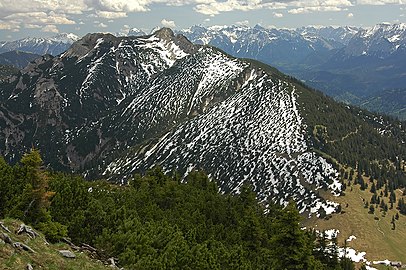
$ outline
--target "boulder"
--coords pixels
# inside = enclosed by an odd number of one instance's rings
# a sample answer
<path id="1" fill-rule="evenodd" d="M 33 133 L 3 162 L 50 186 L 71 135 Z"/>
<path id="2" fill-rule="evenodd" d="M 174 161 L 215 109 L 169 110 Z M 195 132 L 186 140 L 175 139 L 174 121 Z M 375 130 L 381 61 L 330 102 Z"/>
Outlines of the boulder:
<path id="1" fill-rule="evenodd" d="M 76 255 L 72 252 L 68 250 L 59 250 L 60 253 L 63 257 L 68 258 L 72 258 L 72 259 L 76 258 Z"/>
<path id="2" fill-rule="evenodd" d="M 19 242 L 15 242 L 14 244 L 13 242 L 13 246 L 17 249 L 23 250 L 26 251 L 33 253 L 35 253 L 35 251 L 30 247 L 29 246 Z"/>
<path id="3" fill-rule="evenodd" d="M 5 226 L 3 222 L 0 222 L 0 227 L 4 230 L 9 233 L 11 233 L 11 231 Z"/>
<path id="4" fill-rule="evenodd" d="M 40 235 L 36 232 L 30 227 L 24 224 L 21 224 L 17 232 L 18 236 L 19 235 L 23 233 L 27 233 L 31 238 L 34 238 Z"/>

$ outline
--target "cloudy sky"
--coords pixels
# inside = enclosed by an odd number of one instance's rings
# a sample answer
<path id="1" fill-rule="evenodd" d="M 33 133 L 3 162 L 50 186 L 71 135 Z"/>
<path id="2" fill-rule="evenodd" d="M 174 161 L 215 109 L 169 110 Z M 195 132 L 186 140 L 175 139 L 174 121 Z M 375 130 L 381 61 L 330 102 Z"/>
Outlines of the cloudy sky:
<path id="1" fill-rule="evenodd" d="M 371 26 L 380 22 L 406 23 L 406 0 L 259 0 L 0 0 L 0 40 L 11 40 L 29 36 L 49 36 L 64 32 L 72 32 L 80 36 L 90 32 L 102 32 L 123 33 L 134 27 L 150 32 L 151 28 L 165 26 L 178 29 L 188 28 L 192 25 L 200 24 L 205 26 L 244 23 L 252 26 L 259 24 L 265 27 L 282 27 L 293 28 L 308 25 L 334 25 Z"/>

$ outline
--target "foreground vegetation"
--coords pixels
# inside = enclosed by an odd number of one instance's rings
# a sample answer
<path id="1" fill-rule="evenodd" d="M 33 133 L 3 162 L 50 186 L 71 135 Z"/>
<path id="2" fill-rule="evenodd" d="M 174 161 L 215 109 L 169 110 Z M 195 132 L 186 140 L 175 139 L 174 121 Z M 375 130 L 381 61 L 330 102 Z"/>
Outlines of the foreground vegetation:
<path id="1" fill-rule="evenodd" d="M 118 257 L 120 265 L 130 269 L 353 269 L 352 263 L 345 259 L 339 261 L 335 250 L 320 249 L 320 243 L 313 233 L 301 229 L 299 223 L 300 217 L 294 203 L 290 203 L 284 208 L 271 203 L 267 212 L 258 202 L 249 185 L 243 185 L 238 196 L 219 194 L 216 184 L 212 182 L 202 172 L 192 172 L 183 185 L 178 175 L 165 175 L 158 167 L 150 171 L 143 176 L 137 174 L 130 182 L 129 186 L 112 185 L 104 181 L 86 182 L 81 177 L 45 171 L 41 167 L 41 158 L 38 151 L 34 150 L 23 156 L 19 165 L 11 166 L 0 158 L 0 215 L 18 218 L 41 230 L 50 241 L 56 242 L 67 235 L 76 243 L 88 243 L 99 248 L 102 257 Z"/>
<path id="2" fill-rule="evenodd" d="M 22 234 L 20 235 L 15 233 L 21 224 L 21 221 L 10 219 L 1 221 L 11 232 L 6 234 L 9 235 L 13 241 L 24 243 L 36 252 L 30 252 L 18 250 L 10 245 L 0 241 L 0 269 L 4 270 L 27 269 L 27 265 L 31 265 L 35 269 L 66 270 L 86 269 L 91 270 L 100 270 L 113 269 L 110 267 L 106 266 L 100 261 L 91 259 L 84 253 L 76 253 L 76 258 L 73 259 L 62 257 L 58 250 L 65 250 L 70 247 L 66 244 L 60 243 L 50 244 L 45 241 L 42 234 L 35 238 L 32 238 L 26 234 Z"/>

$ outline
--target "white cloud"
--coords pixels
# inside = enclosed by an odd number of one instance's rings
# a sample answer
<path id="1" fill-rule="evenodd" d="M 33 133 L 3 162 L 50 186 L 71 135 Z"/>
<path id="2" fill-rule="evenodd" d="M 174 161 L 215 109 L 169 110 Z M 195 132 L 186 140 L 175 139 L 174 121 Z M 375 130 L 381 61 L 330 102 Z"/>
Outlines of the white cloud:
<path id="1" fill-rule="evenodd" d="M 353 18 L 354 16 L 354 14 L 352 13 L 348 13 L 347 16 L 347 18 Z"/>
<path id="2" fill-rule="evenodd" d="M 223 12 L 236 11 L 246 11 L 262 9 L 282 9 L 286 8 L 286 3 L 282 2 L 276 2 L 278 1 L 273 2 L 258 0 L 228 0 L 224 1 L 210 0 L 201 4 L 197 4 L 194 9 L 196 11 L 203 14 L 208 15 L 215 15 L 219 14 Z"/>
<path id="3" fill-rule="evenodd" d="M 144 12 L 149 10 L 149 9 L 148 5 L 155 1 L 147 0 L 84 0 L 84 3 L 93 8 L 97 10 L 103 11 L 118 12 Z"/>
<path id="4" fill-rule="evenodd" d="M 62 14 L 58 14 L 52 11 L 48 13 L 42 12 L 35 12 L 19 13 L 15 13 L 5 17 L 4 19 L 7 20 L 16 22 L 20 24 L 24 23 L 25 24 L 38 24 L 42 25 L 51 24 L 63 24 L 67 25 L 71 24 L 75 24 L 76 23 L 65 16 L 67 15 Z"/>
<path id="5" fill-rule="evenodd" d="M 180 6 L 190 5 L 196 12 L 210 16 L 214 16 L 225 12 L 238 11 L 248 11 L 266 9 L 276 11 L 271 14 L 276 18 L 280 18 L 286 15 L 286 11 L 290 14 L 297 14 L 321 12 L 344 11 L 350 6 L 361 5 L 388 5 L 392 4 L 405 5 L 406 0 L 20 0 L 16 1 L 8 0 L 0 0 L 0 29 L 17 30 L 23 28 L 35 28 L 32 26 L 39 26 L 71 24 L 76 24 L 73 15 L 78 14 L 111 20 L 127 17 L 130 13 L 139 12 L 144 12 L 158 9 L 157 5 Z M 170 20 L 166 20 L 167 26 L 174 27 Z"/>
<path id="6" fill-rule="evenodd" d="M 97 27 L 102 28 L 107 28 L 108 26 L 106 24 L 102 23 L 98 23 L 97 26 Z"/>
<path id="7" fill-rule="evenodd" d="M 402 0 L 357 0 L 356 3 L 362 5 L 378 5 L 395 4 L 406 4 L 406 1 Z"/>
<path id="8" fill-rule="evenodd" d="M 130 27 L 130 26 L 126 24 L 127 25 L 122 25 L 124 26 L 120 29 L 120 33 L 123 35 L 129 34 L 128 33 L 131 28 Z"/>
<path id="9" fill-rule="evenodd" d="M 16 1 L 4 0 L 0 0 L 0 16 L 3 17 L 16 13 L 42 12 L 47 12 L 51 11 L 58 12 L 66 14 L 81 14 L 83 11 L 88 9 L 88 7 L 83 0 L 28 0 L 19 0 L 17 4 Z"/>
<path id="10" fill-rule="evenodd" d="M 278 18 L 282 18 L 284 15 L 283 14 L 278 12 L 274 12 L 273 15 L 273 17 Z"/>
<path id="11" fill-rule="evenodd" d="M 127 13 L 125 12 L 120 12 L 102 11 L 96 11 L 97 18 L 98 17 L 109 19 L 114 19 L 127 17 Z"/>
<path id="12" fill-rule="evenodd" d="M 312 6 L 308 7 L 302 7 L 294 9 L 289 10 L 288 13 L 293 14 L 304 14 L 316 12 L 329 12 L 336 11 L 340 11 L 344 10 L 340 7 L 330 6 Z"/>
<path id="13" fill-rule="evenodd" d="M 47 26 L 43 27 L 41 31 L 44 32 L 46 32 L 59 33 L 59 32 L 58 28 L 54 25 L 45 25 Z"/>
<path id="14" fill-rule="evenodd" d="M 208 0 L 208 1 L 200 4 L 196 2 L 195 11 L 208 15 L 216 15 L 223 12 L 236 11 L 246 11 L 263 9 L 280 10 L 290 9 L 288 13 L 295 14 L 316 12 L 339 11 L 343 10 L 347 7 L 355 5 L 349 0 L 281 0 L 277 1 L 263 0 L 227 0 L 223 1 L 219 0 Z M 283 13 L 279 12 L 275 12 L 273 17 L 283 17 Z M 396 1 L 394 0 L 381 0 L 384 1 Z M 369 0 L 362 0 L 367 1 Z"/>
<path id="15" fill-rule="evenodd" d="M 13 22 L 5 21 L 7 22 L 1 21 L 0 22 L 0 30 L 8 30 L 19 29 L 20 27 L 19 25 L 15 25 Z"/>
<path id="16" fill-rule="evenodd" d="M 164 27 L 173 28 L 177 27 L 176 26 L 175 22 L 173 20 L 169 20 L 163 19 L 162 18 L 161 23 Z"/>
<path id="17" fill-rule="evenodd" d="M 24 28 L 33 29 L 39 29 L 43 27 L 41 25 L 31 24 L 24 24 Z"/>
<path id="18" fill-rule="evenodd" d="M 298 0 L 300 1 L 292 2 L 292 6 L 296 7 L 289 10 L 288 9 L 288 13 L 293 14 L 303 14 L 317 12 L 333 12 L 345 10 L 347 6 L 348 7 L 353 6 L 352 2 L 348 0 L 311 0 L 313 1 Z"/>
<path id="19" fill-rule="evenodd" d="M 59 32 L 56 25 L 69 24 L 75 24 L 75 22 L 69 19 L 63 14 L 58 14 L 52 11 L 48 13 L 39 12 L 15 13 L 7 16 L 2 20 L 0 22 L 0 29 L 9 30 L 14 32 L 18 32 L 21 28 L 32 29 L 42 29 L 43 32 L 52 32 L 57 33 Z"/>

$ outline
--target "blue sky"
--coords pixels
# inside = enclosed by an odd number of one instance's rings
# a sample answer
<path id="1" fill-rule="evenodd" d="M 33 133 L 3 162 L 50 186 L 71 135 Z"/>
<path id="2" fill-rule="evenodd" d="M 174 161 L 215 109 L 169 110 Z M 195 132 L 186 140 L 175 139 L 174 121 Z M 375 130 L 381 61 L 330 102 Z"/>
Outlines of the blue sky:
<path id="1" fill-rule="evenodd" d="M 265 27 L 282 27 L 293 28 L 310 25 L 347 25 L 369 27 L 381 22 L 400 23 L 406 23 L 406 0 L 261 0 L 128 0 L 0 0 L 0 40 L 12 40 L 29 36 L 50 36 L 64 32 L 71 32 L 81 36 L 89 32 L 99 32 L 124 33 L 133 27 L 141 29 L 148 33 L 153 27 L 164 26 L 179 29 L 183 29 L 198 24 L 207 26 L 214 25 L 247 24 L 252 26 L 259 24 Z"/>

